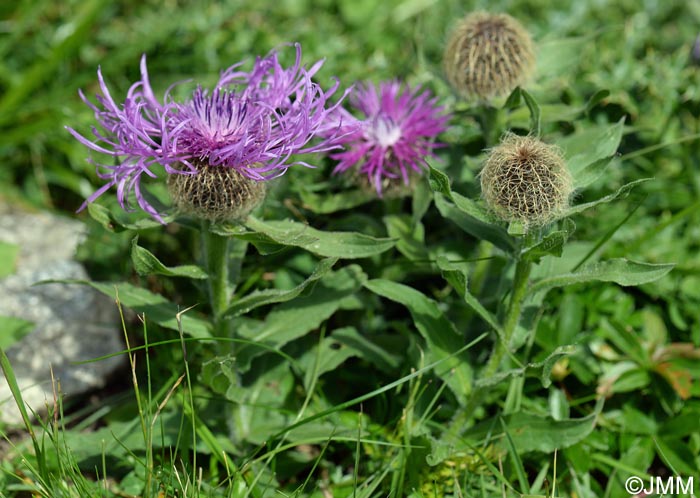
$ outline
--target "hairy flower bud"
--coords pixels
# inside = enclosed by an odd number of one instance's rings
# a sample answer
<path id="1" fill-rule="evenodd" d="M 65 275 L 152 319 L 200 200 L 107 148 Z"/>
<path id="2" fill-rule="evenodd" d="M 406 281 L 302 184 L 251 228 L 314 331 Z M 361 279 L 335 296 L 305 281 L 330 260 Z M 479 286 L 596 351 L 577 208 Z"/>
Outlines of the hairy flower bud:
<path id="1" fill-rule="evenodd" d="M 488 206 L 498 218 L 511 222 L 521 222 L 526 227 L 543 225 L 551 221 L 569 205 L 569 200 L 573 191 L 573 181 L 559 149 L 531 136 L 519 136 L 511 134 L 505 136 L 499 145 L 491 149 L 482 172 L 480 173 L 482 194 Z"/>
<path id="2" fill-rule="evenodd" d="M 523 84 L 534 68 L 534 55 L 533 44 L 529 34 L 518 21 L 506 14 L 496 14 L 481 12 L 476 12 L 468 15 L 457 24 L 448 41 L 444 54 L 443 64 L 448 81 L 458 93 L 467 98 L 477 97 L 484 98 L 508 94 L 519 85 Z"/>
<path id="3" fill-rule="evenodd" d="M 182 213 L 212 222 L 243 221 L 251 211 L 261 203 L 265 196 L 266 189 L 264 181 L 259 181 L 248 178 L 240 173 L 235 168 L 219 166 L 200 165 L 195 174 L 176 174 L 168 176 L 168 185 L 169 191 L 175 205 Z"/>

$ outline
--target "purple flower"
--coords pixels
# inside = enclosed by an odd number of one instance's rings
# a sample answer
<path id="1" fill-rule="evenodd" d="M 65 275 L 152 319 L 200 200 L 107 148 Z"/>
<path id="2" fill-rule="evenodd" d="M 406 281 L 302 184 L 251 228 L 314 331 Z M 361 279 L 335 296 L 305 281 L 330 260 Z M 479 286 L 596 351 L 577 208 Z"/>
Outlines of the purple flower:
<path id="1" fill-rule="evenodd" d="M 155 96 L 150 84 L 144 55 L 140 61 L 141 79 L 131 86 L 123 103 L 118 105 L 112 97 L 99 68 L 98 79 L 102 94 L 96 96 L 99 105 L 92 104 L 80 91 L 81 99 L 94 111 L 97 122 L 104 132 L 92 127 L 93 139 L 87 138 L 70 127 L 66 127 L 75 138 L 88 148 L 116 159 L 106 163 L 91 162 L 96 165 L 97 175 L 107 182 L 88 198 L 80 210 L 115 185 L 121 207 L 130 210 L 129 195 L 133 191 L 138 206 L 163 224 L 162 216 L 146 201 L 141 189 L 141 178 L 143 174 L 155 178 L 154 165 L 162 165 L 168 175 L 196 175 L 200 165 L 233 168 L 247 178 L 262 181 L 282 175 L 288 167 L 297 164 L 312 167 L 302 160 L 291 160 L 292 155 L 326 151 L 338 147 L 339 128 L 328 131 L 328 119 L 341 103 L 327 106 L 329 98 L 338 90 L 338 80 L 326 92 L 311 79 L 324 63 L 321 59 L 309 69 L 301 65 L 301 47 L 296 43 L 296 62 L 288 70 L 281 66 L 275 51 L 262 58 L 258 57 L 249 72 L 241 71 L 239 63 L 222 72 L 215 88 L 211 91 L 197 87 L 188 101 L 180 102 L 172 100 L 169 88 L 160 102 Z M 309 143 L 322 129 L 325 139 L 314 144 Z"/>
<path id="2" fill-rule="evenodd" d="M 422 92 L 418 88 L 402 87 L 398 81 L 380 83 L 379 88 L 368 84 L 358 86 L 350 98 L 352 106 L 362 114 L 365 119 L 355 119 L 346 109 L 338 108 L 331 119 L 333 133 L 342 130 L 336 142 L 344 146 L 345 150 L 332 154 L 332 158 L 338 160 L 334 173 L 342 172 L 357 166 L 361 174 L 366 174 L 380 197 L 382 193 L 382 180 L 387 179 L 401 179 L 405 185 L 409 184 L 410 171 L 420 174 L 426 166 L 426 158 L 434 155 L 435 137 L 445 130 L 449 117 L 427 90 Z"/>

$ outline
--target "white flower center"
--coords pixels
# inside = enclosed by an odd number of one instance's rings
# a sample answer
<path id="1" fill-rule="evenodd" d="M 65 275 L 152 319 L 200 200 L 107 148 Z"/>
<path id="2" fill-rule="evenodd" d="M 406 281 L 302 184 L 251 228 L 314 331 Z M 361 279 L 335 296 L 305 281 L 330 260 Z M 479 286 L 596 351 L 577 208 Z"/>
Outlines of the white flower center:
<path id="1" fill-rule="evenodd" d="M 401 137 L 401 128 L 389 118 L 378 117 L 374 122 L 371 130 L 370 131 L 371 136 L 381 147 L 392 147 Z"/>

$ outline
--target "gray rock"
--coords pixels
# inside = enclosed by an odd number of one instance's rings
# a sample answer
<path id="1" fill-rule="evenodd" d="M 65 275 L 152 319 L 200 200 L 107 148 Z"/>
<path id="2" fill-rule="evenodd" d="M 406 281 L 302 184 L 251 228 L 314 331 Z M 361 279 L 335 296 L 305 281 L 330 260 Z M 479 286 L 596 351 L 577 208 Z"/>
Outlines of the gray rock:
<path id="1" fill-rule="evenodd" d="M 84 227 L 81 223 L 44 213 L 9 212 L 0 210 L 0 240 L 20 247 L 16 271 L 0 281 L 0 315 L 21 318 L 34 324 L 33 331 L 9 347 L 6 351 L 26 403 L 32 410 L 40 412 L 53 403 L 53 389 L 51 383 L 51 368 L 63 395 L 76 395 L 92 389 L 103 387 L 109 374 L 122 365 L 123 358 L 116 357 L 80 365 L 74 363 L 100 357 L 123 349 L 117 309 L 113 301 L 86 285 L 54 283 L 34 285 L 44 280 L 87 279 L 87 274 L 82 265 L 72 260 L 77 246 L 85 235 Z M 4 376 L 0 376 L 0 421 L 10 424 L 20 424 L 21 419 Z"/>

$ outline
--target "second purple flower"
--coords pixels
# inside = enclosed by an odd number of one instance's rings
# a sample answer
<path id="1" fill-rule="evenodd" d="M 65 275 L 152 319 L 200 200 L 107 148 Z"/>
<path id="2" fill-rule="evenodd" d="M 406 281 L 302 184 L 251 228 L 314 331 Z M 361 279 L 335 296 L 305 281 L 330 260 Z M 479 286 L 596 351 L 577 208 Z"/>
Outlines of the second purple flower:
<path id="1" fill-rule="evenodd" d="M 399 183 L 409 185 L 411 173 L 420 174 L 425 169 L 427 157 L 434 156 L 435 140 L 438 134 L 444 131 L 449 117 L 429 91 L 404 87 L 397 81 L 380 83 L 377 88 L 371 84 L 359 85 L 350 96 L 351 106 L 363 116 L 356 118 L 343 108 L 338 108 L 333 117 L 333 122 L 340 122 L 345 131 L 336 142 L 344 146 L 345 150 L 331 154 L 332 158 L 339 161 L 334 172 L 343 172 L 356 167 L 361 175 L 365 175 L 380 197 L 387 185 Z"/>

